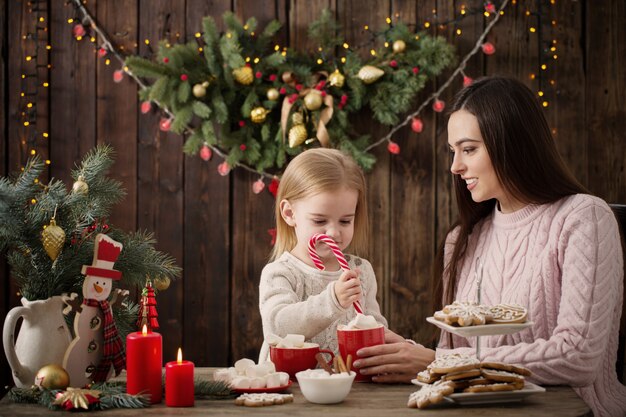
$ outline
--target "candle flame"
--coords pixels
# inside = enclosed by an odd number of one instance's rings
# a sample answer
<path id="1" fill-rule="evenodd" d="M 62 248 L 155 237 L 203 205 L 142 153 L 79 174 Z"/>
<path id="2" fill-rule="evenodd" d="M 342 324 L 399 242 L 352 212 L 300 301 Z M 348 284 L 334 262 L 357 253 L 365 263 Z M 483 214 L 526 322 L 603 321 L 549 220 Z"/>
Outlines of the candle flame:
<path id="1" fill-rule="evenodd" d="M 148 325 L 144 324 L 142 330 L 142 335 L 145 335 L 143 336 L 147 335 L 148 331 L 147 330 L 147 326 Z"/>
<path id="2" fill-rule="evenodd" d="M 177 357 L 177 361 L 178 363 L 182 363 L 182 350 L 180 347 L 178 350 Z"/>

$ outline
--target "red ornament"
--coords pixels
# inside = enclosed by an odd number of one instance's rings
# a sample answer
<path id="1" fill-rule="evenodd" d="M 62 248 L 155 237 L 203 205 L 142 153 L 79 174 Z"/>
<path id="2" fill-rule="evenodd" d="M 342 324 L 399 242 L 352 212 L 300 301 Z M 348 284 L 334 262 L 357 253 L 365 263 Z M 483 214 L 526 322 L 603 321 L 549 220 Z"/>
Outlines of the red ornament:
<path id="1" fill-rule="evenodd" d="M 412 71 L 416 76 L 419 72 L 419 68 L 417 67 L 413 67 L 412 70 Z"/>
<path id="2" fill-rule="evenodd" d="M 241 128 L 245 127 L 246 124 L 244 120 L 240 120 L 238 123 Z"/>
<path id="3" fill-rule="evenodd" d="M 325 86 L 326 82 L 325 80 L 321 80 L 316 86 L 315 88 L 318 90 L 322 90 Z"/>
<path id="4" fill-rule="evenodd" d="M 159 123 L 159 127 L 161 131 L 166 132 L 170 131 L 172 120 L 168 118 L 162 118 Z"/>
<path id="5" fill-rule="evenodd" d="M 255 77 L 258 79 L 262 78 L 262 72 L 258 71 L 255 73 Z"/>
<path id="6" fill-rule="evenodd" d="M 396 60 L 391 60 L 389 64 L 392 68 L 397 68 L 398 64 Z"/>
<path id="7" fill-rule="evenodd" d="M 113 74 L 113 79 L 115 83 L 119 83 L 123 81 L 124 75 L 124 71 L 122 70 L 115 70 Z"/>
<path id="8" fill-rule="evenodd" d="M 228 175 L 231 169 L 231 168 L 225 160 L 224 162 L 223 162 L 219 164 L 217 169 L 219 174 L 222 176 L 224 176 Z"/>
<path id="9" fill-rule="evenodd" d="M 277 178 L 273 178 L 268 187 L 268 191 L 275 197 L 276 197 L 278 190 L 279 185 L 279 181 Z"/>
<path id="10" fill-rule="evenodd" d="M 73 33 L 74 37 L 81 37 L 85 36 L 86 32 L 86 31 L 83 25 L 81 24 L 76 24 L 73 28 Z"/>
<path id="11" fill-rule="evenodd" d="M 248 147 L 244 144 L 241 144 L 239 147 L 241 151 L 245 151 L 247 148 Z"/>
<path id="12" fill-rule="evenodd" d="M 324 98 L 325 98 L 327 94 L 326 91 L 322 90 L 321 92 L 321 96 Z"/>
<path id="13" fill-rule="evenodd" d="M 445 107 L 445 102 L 441 100 L 437 99 L 433 102 L 433 103 L 432 107 L 435 112 L 439 112 L 438 113 L 443 111 Z"/>
<path id="14" fill-rule="evenodd" d="M 259 179 L 253 183 L 252 188 L 252 190 L 254 194 L 258 194 L 265 188 L 265 184 L 262 178 Z"/>
<path id="15" fill-rule="evenodd" d="M 273 246 L 275 245 L 276 239 L 276 235 L 277 231 L 276 228 L 271 228 L 273 229 L 268 229 L 268 233 L 271 237 L 271 242 L 269 243 Z"/>
<path id="16" fill-rule="evenodd" d="M 490 55 L 494 54 L 496 50 L 495 46 L 491 43 L 489 42 L 485 42 L 481 47 L 484 54 L 489 55 Z"/>
<path id="17" fill-rule="evenodd" d="M 465 76 L 463 78 L 463 85 L 464 87 L 468 87 L 468 86 L 472 85 L 473 81 L 473 79 L 471 77 Z"/>
<path id="18" fill-rule="evenodd" d="M 187 81 L 188 79 L 188 75 L 186 74 L 181 74 L 180 76 L 180 80 L 183 81 Z"/>
<path id="19" fill-rule="evenodd" d="M 200 151 L 200 157 L 205 161 L 207 161 L 211 159 L 212 155 L 212 151 L 210 147 L 206 145 L 203 145 Z"/>
<path id="20" fill-rule="evenodd" d="M 168 62 L 169 64 L 169 59 L 168 57 L 164 57 L 163 59 L 163 63 L 167 64 Z"/>
<path id="21" fill-rule="evenodd" d="M 301 84 L 296 84 L 295 88 L 296 88 L 297 91 L 301 91 L 303 87 Z"/>
<path id="22" fill-rule="evenodd" d="M 98 56 L 102 58 L 103 57 L 105 57 L 108 53 L 108 51 L 104 48 L 99 48 L 98 52 Z"/>
<path id="23" fill-rule="evenodd" d="M 143 101 L 140 108 L 142 114 L 146 114 L 150 112 L 152 108 L 151 103 L 150 101 Z"/>
<path id="24" fill-rule="evenodd" d="M 295 94 L 290 95 L 288 100 L 290 104 L 293 104 L 296 100 L 297 102 L 298 96 L 298 94 L 297 94 L 293 93 Z"/>
<path id="25" fill-rule="evenodd" d="M 275 81 L 277 77 L 276 74 L 272 74 L 269 76 L 269 80 L 272 82 Z"/>
<path id="26" fill-rule="evenodd" d="M 154 289 L 150 281 L 148 281 L 145 287 L 142 291 L 142 300 L 140 304 L 139 317 L 138 316 L 137 328 L 142 329 L 145 324 L 148 331 L 159 329 L 158 314 L 156 307 L 157 303 L 155 298 Z"/>
<path id="27" fill-rule="evenodd" d="M 489 2 L 488 1 L 485 5 L 485 11 L 489 12 L 490 13 L 495 13 L 496 9 L 495 5 L 493 3 Z"/>
<path id="28" fill-rule="evenodd" d="M 282 95 L 286 94 L 286 90 L 285 87 L 281 87 L 279 90 L 279 93 Z"/>
<path id="29" fill-rule="evenodd" d="M 390 141 L 387 147 L 388 151 L 392 154 L 396 155 L 400 153 L 400 148 L 398 144 L 394 142 Z"/>
<path id="30" fill-rule="evenodd" d="M 422 132 L 423 128 L 423 123 L 421 119 L 417 117 L 415 117 L 412 119 L 411 128 L 414 132 L 418 133 Z"/>

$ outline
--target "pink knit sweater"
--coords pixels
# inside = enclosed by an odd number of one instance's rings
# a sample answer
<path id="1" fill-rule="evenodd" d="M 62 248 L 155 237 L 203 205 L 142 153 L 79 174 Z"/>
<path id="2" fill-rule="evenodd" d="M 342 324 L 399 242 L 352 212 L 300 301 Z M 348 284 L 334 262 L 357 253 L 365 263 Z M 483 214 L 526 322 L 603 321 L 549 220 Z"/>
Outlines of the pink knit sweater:
<path id="1" fill-rule="evenodd" d="M 626 387 L 618 382 L 615 368 L 623 290 L 624 267 L 617 222 L 611 210 L 603 200 L 587 195 L 574 195 L 550 204 L 528 206 L 511 214 L 504 214 L 497 210 L 477 224 L 469 239 L 466 260 L 463 264 L 455 294 L 456 300 L 476 301 L 475 265 L 478 257 L 484 264 L 481 297 L 482 304 L 515 303 L 527 306 L 533 326 L 517 334 L 481 337 L 481 360 L 500 361 L 524 365 L 533 372 L 532 381 L 546 385 L 570 385 L 591 408 L 596 416 L 626 416 Z M 475 338 L 467 339 L 453 336 L 454 352 L 474 353 Z M 457 228 L 447 237 L 445 262 L 449 262 L 454 243 L 458 234 Z M 437 354 L 450 351 L 447 334 L 443 333 Z"/>

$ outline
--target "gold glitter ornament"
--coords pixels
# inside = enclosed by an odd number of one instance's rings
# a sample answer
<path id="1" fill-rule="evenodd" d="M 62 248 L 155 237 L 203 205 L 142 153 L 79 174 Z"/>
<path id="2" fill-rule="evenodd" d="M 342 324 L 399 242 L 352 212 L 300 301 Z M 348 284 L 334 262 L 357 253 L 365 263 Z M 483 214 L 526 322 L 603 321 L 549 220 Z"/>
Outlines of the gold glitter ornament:
<path id="1" fill-rule="evenodd" d="M 203 84 L 195 84 L 193 87 L 192 91 L 194 96 L 197 98 L 203 98 L 206 94 L 206 86 L 205 88 Z"/>
<path id="2" fill-rule="evenodd" d="M 313 111 L 318 109 L 322 106 L 323 100 L 321 94 L 318 90 L 311 90 L 304 98 L 305 107 L 309 110 Z"/>
<path id="3" fill-rule="evenodd" d="M 65 238 L 65 233 L 62 228 L 56 225 L 55 217 L 56 215 L 56 207 L 55 212 L 53 216 L 50 221 L 50 224 L 43 230 L 42 235 L 42 243 L 45 250 L 48 255 L 52 261 L 56 260 L 64 244 Z"/>
<path id="4" fill-rule="evenodd" d="M 158 278 L 154 280 L 154 286 L 157 290 L 162 291 L 168 289 L 171 283 L 171 281 L 169 277 L 161 277 L 163 278 Z"/>
<path id="5" fill-rule="evenodd" d="M 292 116 L 292 124 L 295 125 L 299 125 L 304 123 L 304 118 L 302 114 L 300 113 L 294 113 Z"/>
<path id="6" fill-rule="evenodd" d="M 292 127 L 289 131 L 289 146 L 292 148 L 296 147 L 302 144 L 307 138 L 307 130 L 303 124 L 299 124 Z"/>
<path id="7" fill-rule="evenodd" d="M 81 408 L 87 410 L 89 409 L 89 401 L 86 395 L 99 399 L 102 391 L 85 389 L 75 388 L 69 387 L 66 391 L 62 393 L 58 393 L 53 403 L 53 404 L 58 405 L 62 405 L 68 401 L 72 404 L 73 408 L 76 409 Z"/>
<path id="8" fill-rule="evenodd" d="M 87 194 L 89 189 L 88 185 L 85 181 L 84 176 L 80 175 L 77 180 L 73 183 L 72 190 L 73 193 L 85 195 Z"/>
<path id="9" fill-rule="evenodd" d="M 243 85 L 249 85 L 253 82 L 254 78 L 253 69 L 247 66 L 243 66 L 245 67 L 238 68 L 233 71 L 233 76 L 237 82 Z"/>
<path id="10" fill-rule="evenodd" d="M 278 99 L 280 95 L 279 91 L 275 88 L 270 88 L 267 92 L 267 98 L 272 101 L 274 101 Z"/>
<path id="11" fill-rule="evenodd" d="M 406 48 L 406 43 L 402 40 L 398 40 L 394 41 L 392 48 L 395 53 L 403 53 Z"/>
<path id="12" fill-rule="evenodd" d="M 257 107 L 251 110 L 251 118 L 252 122 L 259 124 L 264 122 L 266 119 L 267 113 L 268 115 L 270 111 L 262 107 Z"/>
<path id="13" fill-rule="evenodd" d="M 360 69 L 357 76 L 366 84 L 370 84 L 376 81 L 384 75 L 384 71 L 379 68 L 370 65 L 366 65 Z"/>
<path id="14" fill-rule="evenodd" d="M 340 73 L 338 69 L 336 69 L 328 78 L 328 80 L 331 86 L 334 86 L 340 88 L 344 85 L 345 77 L 344 75 Z"/>
<path id="15" fill-rule="evenodd" d="M 65 389 L 69 386 L 70 380 L 69 374 L 67 372 L 63 367 L 55 364 L 50 364 L 40 368 L 35 377 L 35 385 L 41 389 L 46 389 L 50 390 L 55 389 Z"/>

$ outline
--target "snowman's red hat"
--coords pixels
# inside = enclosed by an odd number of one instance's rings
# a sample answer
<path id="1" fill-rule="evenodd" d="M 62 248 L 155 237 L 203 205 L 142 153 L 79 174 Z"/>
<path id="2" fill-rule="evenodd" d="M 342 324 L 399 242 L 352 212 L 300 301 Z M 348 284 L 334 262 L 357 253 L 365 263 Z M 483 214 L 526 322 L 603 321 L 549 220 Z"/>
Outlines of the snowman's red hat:
<path id="1" fill-rule="evenodd" d="M 123 245 L 104 234 L 98 234 L 95 239 L 94 253 L 94 257 L 92 265 L 83 265 L 82 274 L 94 277 L 107 278 L 115 280 L 121 279 L 122 275 L 120 271 L 113 269 L 114 264 L 122 250 Z"/>

